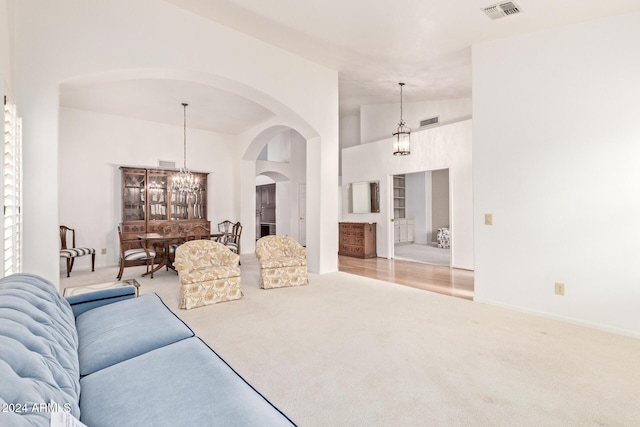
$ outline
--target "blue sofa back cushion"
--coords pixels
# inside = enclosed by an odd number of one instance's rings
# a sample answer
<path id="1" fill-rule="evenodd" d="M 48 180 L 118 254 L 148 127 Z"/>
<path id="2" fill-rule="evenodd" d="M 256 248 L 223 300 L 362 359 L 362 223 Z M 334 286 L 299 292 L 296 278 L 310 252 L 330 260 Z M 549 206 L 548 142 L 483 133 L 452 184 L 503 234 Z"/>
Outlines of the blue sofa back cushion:
<path id="1" fill-rule="evenodd" d="M 147 294 L 139 297 L 117 302 L 93 309 L 83 313 L 76 318 L 76 324 L 79 341 L 78 351 L 80 367 L 80 374 L 84 376 L 131 358 L 195 335 L 193 331 L 170 311 L 156 294 Z"/>
<path id="2" fill-rule="evenodd" d="M 75 319 L 68 303 L 58 292 L 53 284 L 37 276 L 28 274 L 15 274 L 0 279 L 0 360 L 0 402 L 25 405 L 30 409 L 34 405 L 47 404 L 53 402 L 68 407 L 74 416 L 79 417 L 80 378 L 77 352 L 78 342 L 75 326 Z M 23 413 L 2 414 L 4 420 L 12 425 L 49 425 L 50 414 L 46 412 L 27 412 Z"/>

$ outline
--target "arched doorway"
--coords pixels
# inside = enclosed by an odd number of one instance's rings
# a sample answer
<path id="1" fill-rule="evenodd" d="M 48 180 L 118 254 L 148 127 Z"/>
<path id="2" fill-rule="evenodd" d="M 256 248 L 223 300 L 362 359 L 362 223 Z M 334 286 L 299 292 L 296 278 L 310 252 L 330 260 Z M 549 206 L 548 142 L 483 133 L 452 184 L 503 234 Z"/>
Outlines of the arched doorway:
<path id="1" fill-rule="evenodd" d="M 292 128 L 280 127 L 277 132 L 267 132 L 269 138 L 264 140 L 264 144 L 255 162 L 256 189 L 255 208 L 255 227 L 256 239 L 267 234 L 277 234 L 290 236 L 302 244 L 306 244 L 306 185 L 307 165 L 306 139 L 298 132 Z"/>

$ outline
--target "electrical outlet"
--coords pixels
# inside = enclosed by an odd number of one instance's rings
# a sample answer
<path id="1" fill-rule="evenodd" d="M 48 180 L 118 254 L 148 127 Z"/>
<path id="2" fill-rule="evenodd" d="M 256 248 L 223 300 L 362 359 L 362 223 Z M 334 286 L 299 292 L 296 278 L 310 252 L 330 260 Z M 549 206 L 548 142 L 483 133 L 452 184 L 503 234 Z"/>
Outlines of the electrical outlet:
<path id="1" fill-rule="evenodd" d="M 106 248 L 102 248 L 101 253 L 102 255 L 106 255 L 107 254 L 107 250 Z"/>
<path id="2" fill-rule="evenodd" d="M 493 225 L 493 219 L 492 214 L 485 214 L 485 225 Z"/>
<path id="3" fill-rule="evenodd" d="M 555 285 L 555 294 L 557 295 L 564 296 L 565 294 L 565 284 L 560 282 L 556 282 Z"/>

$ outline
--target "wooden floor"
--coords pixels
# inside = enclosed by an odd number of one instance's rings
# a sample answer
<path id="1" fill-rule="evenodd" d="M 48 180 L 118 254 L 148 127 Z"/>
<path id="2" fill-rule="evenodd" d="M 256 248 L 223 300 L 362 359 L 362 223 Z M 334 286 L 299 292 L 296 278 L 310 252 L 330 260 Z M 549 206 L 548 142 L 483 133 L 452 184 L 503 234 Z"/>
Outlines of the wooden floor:
<path id="1" fill-rule="evenodd" d="M 472 300 L 474 291 L 474 272 L 472 271 L 414 262 L 380 258 L 361 259 L 352 257 L 339 256 L 339 270 L 344 272 L 377 279 L 426 290 L 456 297 Z"/>

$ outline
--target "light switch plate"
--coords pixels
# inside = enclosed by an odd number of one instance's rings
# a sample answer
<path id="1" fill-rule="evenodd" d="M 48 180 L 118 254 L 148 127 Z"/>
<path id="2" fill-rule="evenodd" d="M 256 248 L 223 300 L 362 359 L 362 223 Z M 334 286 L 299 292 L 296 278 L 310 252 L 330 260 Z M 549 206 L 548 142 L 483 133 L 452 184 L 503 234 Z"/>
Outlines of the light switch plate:
<path id="1" fill-rule="evenodd" d="M 493 219 L 492 214 L 485 214 L 485 225 L 493 225 Z"/>

